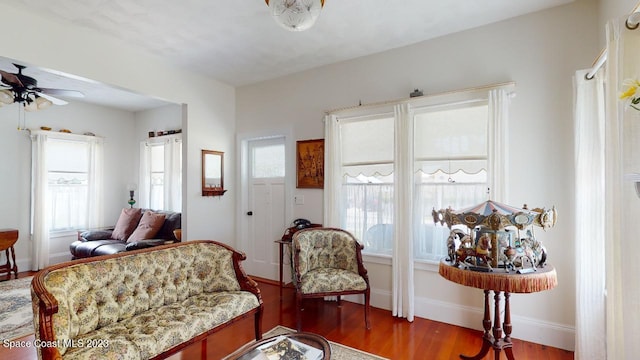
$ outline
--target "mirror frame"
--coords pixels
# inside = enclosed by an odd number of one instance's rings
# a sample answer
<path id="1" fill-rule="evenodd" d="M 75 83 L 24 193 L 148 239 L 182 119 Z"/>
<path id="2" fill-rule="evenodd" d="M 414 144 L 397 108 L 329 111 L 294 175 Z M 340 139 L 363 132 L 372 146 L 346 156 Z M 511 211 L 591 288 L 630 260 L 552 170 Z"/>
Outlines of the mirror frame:
<path id="1" fill-rule="evenodd" d="M 209 150 L 205 150 L 201 150 L 202 162 L 202 196 L 221 196 L 227 191 L 224 188 L 224 152 Z M 220 156 L 220 187 L 207 187 L 205 174 L 206 168 L 206 159 L 207 155 L 211 155 Z"/>

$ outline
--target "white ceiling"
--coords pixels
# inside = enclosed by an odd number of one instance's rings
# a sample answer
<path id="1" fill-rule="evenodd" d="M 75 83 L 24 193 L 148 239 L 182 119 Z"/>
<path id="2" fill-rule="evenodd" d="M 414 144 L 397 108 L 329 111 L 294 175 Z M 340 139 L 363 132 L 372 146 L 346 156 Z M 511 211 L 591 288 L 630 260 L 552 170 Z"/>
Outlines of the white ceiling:
<path id="1" fill-rule="evenodd" d="M 327 0 L 315 27 L 303 32 L 289 32 L 276 25 L 264 0 L 81 0 L 0 0 L 2 3 L 70 22 L 78 26 L 92 28 L 160 56 L 177 65 L 208 75 L 233 86 L 242 86 L 325 65 L 372 54 L 442 36 L 571 2 L 571 0 Z M 0 62 L 1 69 L 8 70 L 4 63 Z"/>

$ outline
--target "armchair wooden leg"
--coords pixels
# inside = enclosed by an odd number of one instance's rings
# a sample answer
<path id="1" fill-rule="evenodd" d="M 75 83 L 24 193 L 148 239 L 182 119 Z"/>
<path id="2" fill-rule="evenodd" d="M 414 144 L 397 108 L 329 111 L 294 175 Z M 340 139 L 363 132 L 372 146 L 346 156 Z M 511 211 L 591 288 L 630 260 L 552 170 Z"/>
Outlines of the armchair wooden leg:
<path id="1" fill-rule="evenodd" d="M 255 339 L 257 341 L 262 339 L 262 326 L 263 308 L 262 308 L 255 314 L 254 323 Z"/>
<path id="2" fill-rule="evenodd" d="M 364 309 L 365 315 L 364 313 L 366 329 L 369 330 L 371 329 L 370 320 L 369 321 L 370 315 L 370 291 L 366 291 L 364 295 L 365 304 Z"/>
<path id="3" fill-rule="evenodd" d="M 296 308 L 296 315 L 297 331 L 300 332 L 302 331 L 302 297 L 301 295 L 298 291 L 296 294 L 296 300 L 295 304 Z"/>

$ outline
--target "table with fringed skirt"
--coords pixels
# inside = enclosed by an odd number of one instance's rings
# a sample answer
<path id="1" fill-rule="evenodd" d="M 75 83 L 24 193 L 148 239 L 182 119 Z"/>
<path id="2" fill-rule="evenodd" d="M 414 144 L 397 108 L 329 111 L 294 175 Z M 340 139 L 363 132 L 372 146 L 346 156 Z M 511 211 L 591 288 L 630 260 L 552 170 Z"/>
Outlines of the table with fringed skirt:
<path id="1" fill-rule="evenodd" d="M 461 285 L 478 288 L 484 290 L 484 310 L 483 325 L 484 331 L 482 348 L 477 355 L 471 356 L 459 355 L 463 360 L 482 360 L 492 347 L 495 353 L 495 359 L 499 359 L 500 352 L 504 350 L 508 359 L 514 360 L 512 348 L 511 334 L 512 330 L 509 301 L 510 293 L 532 293 L 552 289 L 557 285 L 557 275 L 554 267 L 550 265 L 540 268 L 533 272 L 522 274 L 511 272 L 507 273 L 504 269 L 498 268 L 490 272 L 481 272 L 458 268 L 444 260 L 439 263 L 439 273 L 443 278 Z M 500 309 L 501 293 L 504 293 L 505 302 L 504 311 L 504 322 L 501 328 Z M 490 313 L 490 291 L 494 291 L 494 313 L 493 328 Z"/>

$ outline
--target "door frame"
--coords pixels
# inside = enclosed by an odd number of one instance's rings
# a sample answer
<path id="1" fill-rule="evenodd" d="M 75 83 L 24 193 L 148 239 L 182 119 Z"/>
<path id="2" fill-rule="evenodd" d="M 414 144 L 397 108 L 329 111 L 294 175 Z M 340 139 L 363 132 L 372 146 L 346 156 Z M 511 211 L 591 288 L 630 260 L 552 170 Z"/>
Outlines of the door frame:
<path id="1" fill-rule="evenodd" d="M 295 188 L 295 142 L 293 138 L 293 132 L 291 128 L 282 128 L 265 131 L 245 133 L 240 133 L 236 135 L 237 157 L 237 162 L 238 166 L 236 171 L 237 181 L 236 187 L 240 190 L 236 200 L 237 204 L 236 223 L 237 245 L 239 250 L 246 252 L 251 250 L 248 236 L 249 220 L 246 214 L 249 210 L 249 174 L 248 143 L 253 140 L 265 139 L 279 137 L 284 137 L 285 151 L 285 219 L 293 219 L 293 200 Z M 277 243 L 273 243 L 274 248 L 277 247 Z"/>

